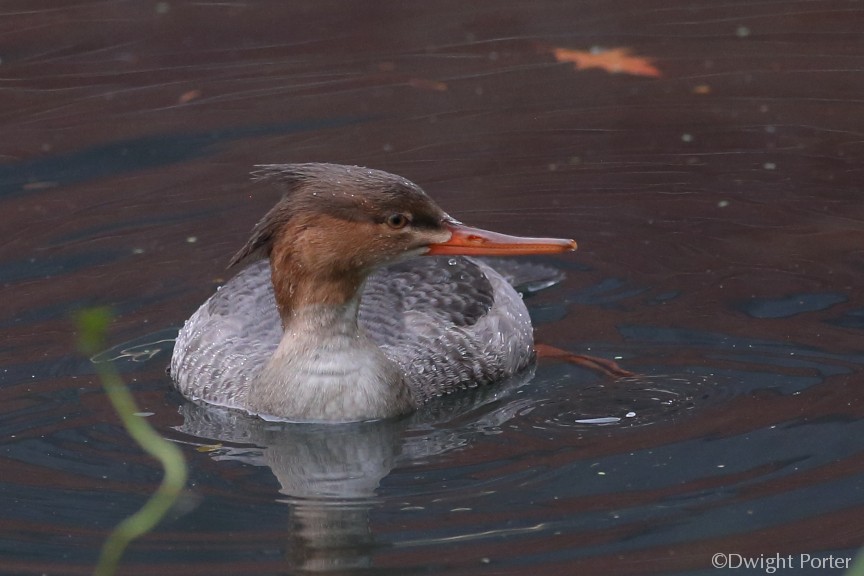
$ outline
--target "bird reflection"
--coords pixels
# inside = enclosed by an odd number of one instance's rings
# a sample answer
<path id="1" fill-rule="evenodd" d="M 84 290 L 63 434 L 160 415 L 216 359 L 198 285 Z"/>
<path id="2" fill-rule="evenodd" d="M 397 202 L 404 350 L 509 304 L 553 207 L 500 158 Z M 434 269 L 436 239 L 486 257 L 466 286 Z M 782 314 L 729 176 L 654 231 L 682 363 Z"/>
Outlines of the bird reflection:
<path id="1" fill-rule="evenodd" d="M 376 491 L 381 481 L 396 467 L 418 462 L 467 444 L 478 435 L 495 430 L 519 411 L 522 403 L 506 397 L 533 378 L 533 366 L 502 385 L 481 388 L 449 397 L 427 405 L 407 418 L 340 424 L 323 424 L 268 422 L 237 411 L 188 402 L 179 408 L 185 422 L 176 429 L 186 434 L 221 443 L 220 449 L 212 451 L 212 458 L 268 467 L 280 483 L 280 500 L 288 505 L 289 517 L 285 557 L 292 566 L 316 572 L 368 567 L 374 550 L 378 547 L 370 521 L 371 510 L 378 504 Z"/>

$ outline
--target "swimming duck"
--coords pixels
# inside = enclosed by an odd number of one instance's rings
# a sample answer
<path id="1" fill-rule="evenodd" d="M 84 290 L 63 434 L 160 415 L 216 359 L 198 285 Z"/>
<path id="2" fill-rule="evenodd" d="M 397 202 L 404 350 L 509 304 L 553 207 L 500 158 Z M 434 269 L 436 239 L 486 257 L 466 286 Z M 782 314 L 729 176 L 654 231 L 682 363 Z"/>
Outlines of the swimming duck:
<path id="1" fill-rule="evenodd" d="M 230 267 L 250 263 L 210 297 L 186 322 L 177 337 L 170 369 L 177 389 L 190 400 L 243 410 L 266 419 L 324 422 L 345 422 L 386 418 L 408 413 L 429 400 L 465 388 L 490 384 L 518 373 L 531 363 L 535 355 L 530 317 L 520 296 L 496 269 L 472 256 L 554 254 L 576 249 L 575 240 L 515 237 L 465 226 L 444 212 L 419 186 L 397 175 L 361 167 L 316 163 L 259 166 L 255 180 L 283 188 L 284 196 L 253 229 L 250 239 L 231 260 Z"/>

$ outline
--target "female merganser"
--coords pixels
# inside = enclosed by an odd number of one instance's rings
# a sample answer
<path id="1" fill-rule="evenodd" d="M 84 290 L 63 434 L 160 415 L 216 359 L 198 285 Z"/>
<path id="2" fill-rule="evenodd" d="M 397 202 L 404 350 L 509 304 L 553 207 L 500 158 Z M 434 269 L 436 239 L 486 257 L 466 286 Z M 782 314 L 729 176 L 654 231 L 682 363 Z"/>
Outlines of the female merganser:
<path id="1" fill-rule="evenodd" d="M 170 371 L 179 391 L 189 399 L 244 410 L 263 418 L 297 421 L 354 421 L 384 418 L 408 413 L 435 396 L 504 379 L 528 366 L 535 355 L 530 318 L 522 299 L 503 277 L 484 262 L 459 256 L 549 254 L 576 249 L 574 240 L 514 237 L 464 226 L 441 210 L 416 184 L 387 172 L 332 164 L 261 165 L 256 179 L 280 184 L 286 194 L 254 228 L 249 242 L 232 258 L 230 267 L 256 257 L 269 258 L 246 267 L 212 296 L 192 316 L 178 333 Z"/>

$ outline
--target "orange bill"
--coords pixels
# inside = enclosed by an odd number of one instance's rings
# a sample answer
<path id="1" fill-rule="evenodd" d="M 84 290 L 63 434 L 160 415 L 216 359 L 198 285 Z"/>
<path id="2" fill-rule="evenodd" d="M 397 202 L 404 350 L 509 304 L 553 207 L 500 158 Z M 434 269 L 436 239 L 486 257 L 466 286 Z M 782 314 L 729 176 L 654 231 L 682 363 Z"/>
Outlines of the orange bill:
<path id="1" fill-rule="evenodd" d="M 444 242 L 429 245 L 429 255 L 487 255 L 494 256 L 552 254 L 575 250 L 577 246 L 575 240 L 569 239 L 520 237 L 507 235 L 466 226 L 456 222 L 445 222 L 444 226 L 452 233 L 450 239 Z"/>

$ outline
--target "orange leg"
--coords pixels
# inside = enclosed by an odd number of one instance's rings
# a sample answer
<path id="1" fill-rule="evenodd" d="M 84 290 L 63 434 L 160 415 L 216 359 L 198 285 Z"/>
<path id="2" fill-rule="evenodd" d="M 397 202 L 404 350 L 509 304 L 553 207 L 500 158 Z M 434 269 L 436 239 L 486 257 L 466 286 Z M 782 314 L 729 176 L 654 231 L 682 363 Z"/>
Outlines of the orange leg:
<path id="1" fill-rule="evenodd" d="M 549 345 L 538 343 L 534 347 L 539 358 L 550 358 L 567 362 L 602 373 L 615 378 L 632 377 L 634 373 L 622 368 L 614 361 L 602 358 L 585 355 L 575 354 L 565 350 Z"/>

